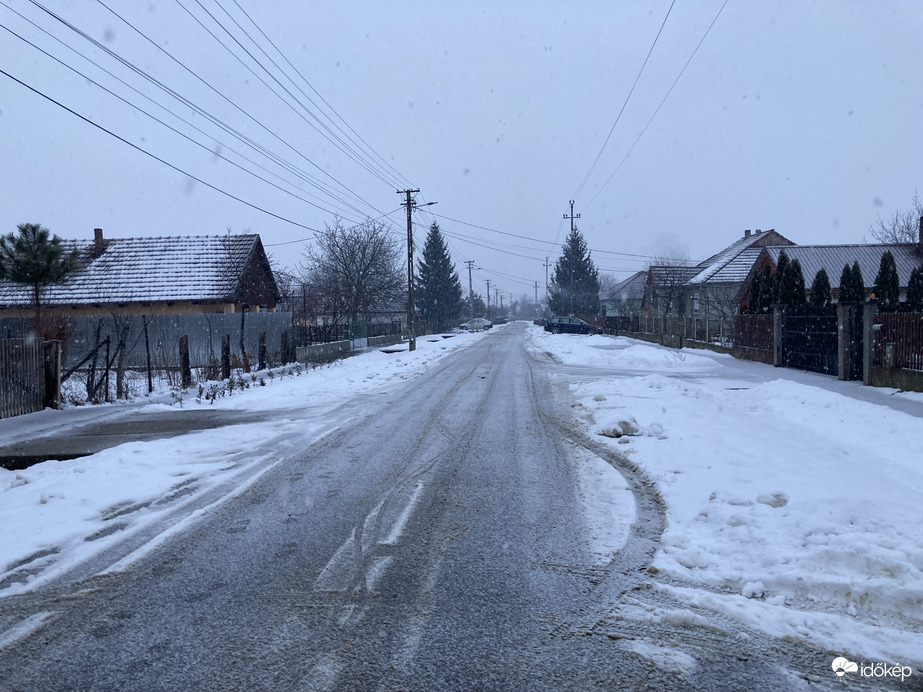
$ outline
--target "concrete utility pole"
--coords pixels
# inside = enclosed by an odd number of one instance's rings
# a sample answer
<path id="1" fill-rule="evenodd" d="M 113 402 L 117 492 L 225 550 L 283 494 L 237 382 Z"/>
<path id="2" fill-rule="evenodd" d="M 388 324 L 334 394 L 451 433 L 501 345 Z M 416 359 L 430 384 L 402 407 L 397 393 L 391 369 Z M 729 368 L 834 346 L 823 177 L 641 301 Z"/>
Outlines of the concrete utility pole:
<path id="1" fill-rule="evenodd" d="M 469 282 L 469 304 L 470 318 L 474 320 L 473 299 L 472 276 L 472 270 L 474 262 L 473 260 L 469 260 L 465 262 L 468 266 Z"/>
<path id="2" fill-rule="evenodd" d="M 573 314 L 574 308 L 574 268 L 573 264 L 574 260 L 573 253 L 571 253 L 570 264 L 570 272 L 571 276 L 570 287 L 570 314 Z M 564 219 L 570 219 L 570 224 L 571 236 L 575 229 L 574 220 L 580 218 L 580 213 L 574 215 L 574 200 L 569 200 L 570 211 L 570 215 L 564 214 Z"/>
<path id="3" fill-rule="evenodd" d="M 546 256 L 546 259 L 544 264 L 546 277 L 545 280 L 545 286 L 546 292 L 545 301 L 547 306 L 549 299 L 549 277 L 548 270 L 550 266 L 549 257 Z"/>
<path id="4" fill-rule="evenodd" d="M 534 283 L 534 301 L 535 307 L 534 309 L 537 316 L 538 308 L 538 283 L 536 280 Z"/>
<path id="5" fill-rule="evenodd" d="M 487 279 L 486 282 L 487 286 L 486 297 L 487 295 L 486 306 L 486 314 L 485 316 L 488 320 L 490 317 L 490 286 L 491 280 Z"/>
<path id="6" fill-rule="evenodd" d="M 408 189 L 406 190 L 398 190 L 396 194 L 404 194 L 407 200 L 400 205 L 406 207 L 407 213 L 407 243 L 408 259 L 407 263 L 408 277 L 408 300 L 407 311 L 409 351 L 414 351 L 416 346 L 414 319 L 414 311 L 413 253 L 412 210 L 418 205 L 411 195 L 420 191 L 418 189 Z M 429 206 L 437 202 L 427 202 L 421 206 Z"/>
<path id="7" fill-rule="evenodd" d="M 407 261 L 408 289 L 407 315 L 408 333 L 409 351 L 415 351 L 414 310 L 413 281 L 413 251 L 412 214 L 413 208 L 416 203 L 410 195 L 419 192 L 419 189 L 408 189 L 406 190 L 398 190 L 396 194 L 402 194 L 406 195 L 406 200 L 401 206 L 406 206 L 407 220 L 407 247 L 408 257 Z"/>

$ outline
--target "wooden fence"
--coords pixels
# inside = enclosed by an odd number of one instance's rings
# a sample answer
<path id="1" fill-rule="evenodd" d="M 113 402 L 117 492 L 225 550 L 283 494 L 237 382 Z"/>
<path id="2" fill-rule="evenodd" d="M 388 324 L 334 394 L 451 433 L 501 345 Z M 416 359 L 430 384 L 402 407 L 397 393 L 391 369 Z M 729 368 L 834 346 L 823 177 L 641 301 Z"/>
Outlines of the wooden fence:
<path id="1" fill-rule="evenodd" d="M 44 342 L 40 339 L 0 339 L 0 419 L 43 410 L 45 401 L 45 383 Z"/>

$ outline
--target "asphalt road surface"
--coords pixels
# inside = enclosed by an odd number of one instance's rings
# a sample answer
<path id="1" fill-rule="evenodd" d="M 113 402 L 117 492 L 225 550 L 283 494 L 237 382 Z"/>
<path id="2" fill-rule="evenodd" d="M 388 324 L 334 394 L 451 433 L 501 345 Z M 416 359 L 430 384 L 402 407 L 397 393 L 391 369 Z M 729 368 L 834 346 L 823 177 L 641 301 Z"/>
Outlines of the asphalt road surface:
<path id="1" fill-rule="evenodd" d="M 0 599 L 0 615 L 32 632 L 0 650 L 0 690 L 241 690 L 724 690 L 838 689 L 836 677 L 822 676 L 832 658 L 828 652 L 810 651 L 671 601 L 647 568 L 664 525 L 663 508 L 655 491 L 639 471 L 582 436 L 572 421 L 566 384 L 552 360 L 526 353 L 526 326 L 514 323 L 445 359 L 424 376 L 363 406 L 365 413 L 266 473 L 248 490 L 200 518 L 194 528 L 166 542 L 123 572 L 57 584 L 34 593 Z M 577 490 L 573 453 L 581 447 L 599 454 L 623 472 L 634 495 L 638 517 L 627 545 L 611 563 L 602 564 L 591 554 L 587 521 Z M 652 612 L 682 615 L 651 618 Z"/>

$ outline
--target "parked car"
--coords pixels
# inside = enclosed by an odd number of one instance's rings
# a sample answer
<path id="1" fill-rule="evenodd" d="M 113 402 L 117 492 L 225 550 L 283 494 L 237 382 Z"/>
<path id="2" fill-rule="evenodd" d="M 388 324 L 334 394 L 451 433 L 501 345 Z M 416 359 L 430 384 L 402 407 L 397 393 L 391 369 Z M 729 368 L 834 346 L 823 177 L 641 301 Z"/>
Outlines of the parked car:
<path id="1" fill-rule="evenodd" d="M 489 330 L 493 325 L 492 321 L 482 318 L 474 318 L 462 326 L 469 331 Z"/>
<path id="2" fill-rule="evenodd" d="M 571 317 L 550 317 L 546 323 L 544 329 L 551 333 L 563 333 L 588 334 L 595 331 L 589 324 L 579 318 Z"/>
<path id="3" fill-rule="evenodd" d="M 535 319 L 533 322 L 534 325 L 543 327 L 546 325 L 547 319 L 546 317 L 540 317 L 542 318 Z"/>

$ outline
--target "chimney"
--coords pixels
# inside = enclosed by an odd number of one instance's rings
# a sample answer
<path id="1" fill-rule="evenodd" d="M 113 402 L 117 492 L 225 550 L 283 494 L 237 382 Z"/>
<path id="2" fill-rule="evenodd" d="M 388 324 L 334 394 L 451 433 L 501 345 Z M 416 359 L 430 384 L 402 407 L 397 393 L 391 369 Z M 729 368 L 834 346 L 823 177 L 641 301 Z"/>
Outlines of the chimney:
<path id="1" fill-rule="evenodd" d="M 749 238 L 751 234 L 751 230 L 750 229 L 746 229 L 744 234 L 744 238 Z"/>
<path id="2" fill-rule="evenodd" d="M 762 231 L 760 230 L 762 229 L 756 229 L 755 231 L 755 235 L 760 235 Z"/>
<path id="3" fill-rule="evenodd" d="M 93 254 L 95 258 L 99 256 L 106 250 L 106 243 L 103 234 L 103 229 L 99 228 L 94 228 L 94 243 Z"/>

